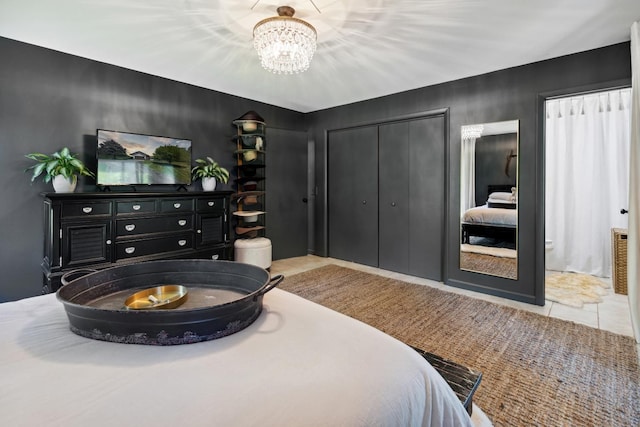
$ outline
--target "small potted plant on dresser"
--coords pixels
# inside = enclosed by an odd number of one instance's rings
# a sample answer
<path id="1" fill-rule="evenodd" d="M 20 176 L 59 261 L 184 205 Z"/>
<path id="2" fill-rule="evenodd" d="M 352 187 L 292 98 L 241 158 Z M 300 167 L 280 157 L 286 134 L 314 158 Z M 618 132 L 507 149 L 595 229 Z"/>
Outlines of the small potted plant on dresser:
<path id="1" fill-rule="evenodd" d="M 192 175 L 194 180 L 201 179 L 203 191 L 214 191 L 218 180 L 223 183 L 227 183 L 229 178 L 229 174 L 228 170 L 221 166 L 209 156 L 204 159 L 200 158 L 195 160 L 197 165 L 192 169 Z"/>
<path id="2" fill-rule="evenodd" d="M 33 170 L 31 181 L 35 181 L 40 175 L 44 174 L 43 179 L 45 183 L 52 182 L 55 192 L 74 192 L 77 184 L 78 175 L 83 175 L 91 177 L 95 177 L 94 173 L 86 167 L 84 163 L 80 160 L 66 147 L 50 155 L 39 153 L 34 153 L 26 154 L 25 157 L 38 162 L 24 171 Z"/>

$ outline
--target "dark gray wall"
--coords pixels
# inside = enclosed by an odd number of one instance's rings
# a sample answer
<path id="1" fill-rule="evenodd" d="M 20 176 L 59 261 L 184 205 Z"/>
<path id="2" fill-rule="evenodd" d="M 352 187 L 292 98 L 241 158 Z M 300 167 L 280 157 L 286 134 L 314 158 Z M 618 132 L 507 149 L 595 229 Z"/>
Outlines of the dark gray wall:
<path id="1" fill-rule="evenodd" d="M 630 81 L 631 71 L 629 42 L 608 47 L 401 93 L 308 114 L 316 146 L 316 183 L 319 187 L 315 222 L 317 254 L 326 255 L 328 244 L 326 236 L 327 222 L 326 213 L 326 132 L 333 129 L 349 127 L 362 123 L 370 123 L 441 108 L 450 108 L 448 178 L 448 209 L 445 270 L 445 280 L 447 284 L 538 304 L 544 304 L 543 280 L 544 258 L 543 136 L 540 107 L 543 93 L 568 93 L 588 88 L 602 88 Z M 519 279 L 515 281 L 459 270 L 459 224 L 460 126 L 470 124 L 502 121 L 520 119 L 519 252 Z"/>
<path id="2" fill-rule="evenodd" d="M 41 192 L 53 191 L 51 185 L 36 181 L 32 186 L 24 169 L 33 164 L 23 155 L 30 152 L 50 153 L 66 146 L 81 156 L 95 172 L 96 129 L 100 128 L 179 137 L 193 140 L 193 158 L 209 155 L 231 170 L 234 163 L 232 136 L 235 131 L 231 121 L 250 110 L 257 110 L 270 127 L 305 131 L 303 114 L 261 103 L 109 65 L 6 39 L 0 38 L 0 156 L 0 176 L 3 181 L 0 208 L 0 270 L 3 276 L 0 282 L 0 302 L 40 294 L 42 282 L 40 268 L 43 240 L 43 220 Z M 95 191 L 93 179 L 81 179 L 78 191 Z M 200 190 L 199 181 L 190 190 Z M 230 184 L 220 189 L 228 189 Z"/>
<path id="3" fill-rule="evenodd" d="M 517 158 L 514 158 L 509 162 L 508 175 L 504 172 L 507 165 L 507 157 L 512 153 L 517 153 L 517 134 L 513 134 L 489 135 L 476 139 L 475 160 L 475 184 L 476 205 L 481 206 L 487 202 L 489 185 L 509 185 L 516 186 L 516 172 Z"/>
<path id="4" fill-rule="evenodd" d="M 3 62 L 0 72 L 0 176 L 4 180 L 0 210 L 0 266 L 3 276 L 0 286 L 0 302 L 38 294 L 41 284 L 40 267 L 43 237 L 41 191 L 51 191 L 51 187 L 40 182 L 31 185 L 23 170 L 31 164 L 23 155 L 33 151 L 51 152 L 65 146 L 80 154 L 95 169 L 95 128 L 101 128 L 184 137 L 193 139 L 195 156 L 211 155 L 226 166 L 232 166 L 231 121 L 250 109 L 258 111 L 270 126 L 301 131 L 312 129 L 310 140 L 315 147 L 317 193 L 315 197 L 314 228 L 315 254 L 327 255 L 326 180 L 326 131 L 364 123 L 383 122 L 390 119 L 445 108 L 449 109 L 449 159 L 445 167 L 448 179 L 448 208 L 445 279 L 448 284 L 537 303 L 543 298 L 541 270 L 544 266 L 543 155 L 541 95 L 567 93 L 584 89 L 605 88 L 621 81 L 629 82 L 631 74 L 629 42 L 600 49 L 410 91 L 304 115 L 269 105 L 80 58 L 6 39 L 0 37 L 0 56 Z M 460 125 L 520 119 L 520 191 L 519 278 L 517 282 L 459 270 L 458 238 Z M 93 191 L 93 181 L 81 180 L 79 191 Z"/>

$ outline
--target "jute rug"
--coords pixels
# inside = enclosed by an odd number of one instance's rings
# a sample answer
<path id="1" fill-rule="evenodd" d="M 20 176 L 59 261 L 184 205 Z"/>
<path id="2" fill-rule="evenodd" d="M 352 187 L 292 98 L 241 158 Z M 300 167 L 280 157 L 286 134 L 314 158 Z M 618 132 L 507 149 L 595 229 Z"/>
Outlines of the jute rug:
<path id="1" fill-rule="evenodd" d="M 607 289 L 611 287 L 606 283 L 593 276 L 585 274 L 565 272 L 566 273 L 553 273 L 545 278 L 545 299 L 574 307 L 582 307 L 586 303 L 598 303 L 603 301 L 602 296 L 607 294 Z"/>
<path id="2" fill-rule="evenodd" d="M 497 257 L 492 255 L 469 252 L 460 252 L 460 269 L 478 272 L 482 272 L 491 275 L 499 276 L 513 279 L 517 279 L 517 258 Z"/>
<path id="3" fill-rule="evenodd" d="M 635 345 L 632 338 L 447 292 L 336 266 L 330 265 L 285 278 L 279 287 L 371 325 L 406 343 L 466 365 L 483 373 L 483 379 L 473 400 L 491 419 L 496 426 L 638 426 L 640 422 L 640 376 Z"/>
<path id="4" fill-rule="evenodd" d="M 483 246 L 479 245 L 465 244 L 461 244 L 460 247 L 461 252 L 468 252 L 481 254 L 490 255 L 498 257 L 511 258 L 517 258 L 517 251 L 514 249 L 498 247 Z"/>

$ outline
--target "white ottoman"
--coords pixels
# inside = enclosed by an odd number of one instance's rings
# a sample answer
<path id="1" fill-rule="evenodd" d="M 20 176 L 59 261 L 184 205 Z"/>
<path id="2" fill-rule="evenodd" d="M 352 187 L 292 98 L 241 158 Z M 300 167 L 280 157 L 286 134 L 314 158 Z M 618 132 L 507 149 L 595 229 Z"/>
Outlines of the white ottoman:
<path id="1" fill-rule="evenodd" d="M 272 247 L 270 239 L 261 237 L 250 239 L 237 239 L 234 244 L 235 261 L 255 265 L 265 269 L 270 268 L 272 259 Z"/>

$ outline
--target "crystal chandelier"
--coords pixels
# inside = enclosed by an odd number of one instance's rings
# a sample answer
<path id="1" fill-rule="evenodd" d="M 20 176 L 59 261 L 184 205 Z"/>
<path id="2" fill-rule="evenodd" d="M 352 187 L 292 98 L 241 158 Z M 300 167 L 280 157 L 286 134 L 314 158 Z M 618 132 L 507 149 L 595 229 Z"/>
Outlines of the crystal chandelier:
<path id="1" fill-rule="evenodd" d="M 484 129 L 484 125 L 465 125 L 467 126 L 463 126 L 461 131 L 462 135 L 462 139 L 476 139 L 481 137 Z"/>
<path id="2" fill-rule="evenodd" d="M 253 31 L 254 41 L 254 46 L 258 53 L 263 68 L 276 74 L 290 74 L 302 72 L 308 69 L 316 48 L 317 33 L 314 27 L 305 21 L 293 17 L 295 10 L 288 6 L 277 7 L 278 16 L 265 19 L 256 24 Z"/>

